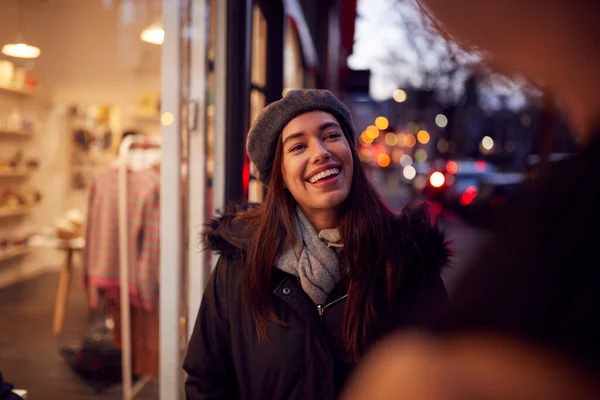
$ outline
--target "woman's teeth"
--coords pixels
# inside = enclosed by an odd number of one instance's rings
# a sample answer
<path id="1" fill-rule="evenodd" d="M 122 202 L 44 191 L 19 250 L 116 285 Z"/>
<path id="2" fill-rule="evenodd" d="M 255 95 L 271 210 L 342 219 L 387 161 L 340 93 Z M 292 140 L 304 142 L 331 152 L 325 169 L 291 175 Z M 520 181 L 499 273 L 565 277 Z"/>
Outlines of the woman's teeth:
<path id="1" fill-rule="evenodd" d="M 338 168 L 332 168 L 327 170 L 326 170 L 312 176 L 309 180 L 310 183 L 315 183 L 319 180 L 323 179 L 332 175 L 338 175 L 340 171 L 339 170 Z"/>

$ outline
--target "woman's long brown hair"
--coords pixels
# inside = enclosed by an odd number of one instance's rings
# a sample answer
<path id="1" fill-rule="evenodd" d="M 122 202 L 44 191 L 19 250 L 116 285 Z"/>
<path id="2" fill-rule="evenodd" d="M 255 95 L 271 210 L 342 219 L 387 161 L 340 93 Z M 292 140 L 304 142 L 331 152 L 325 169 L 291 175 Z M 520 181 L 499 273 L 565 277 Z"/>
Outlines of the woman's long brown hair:
<path id="1" fill-rule="evenodd" d="M 357 359 L 380 334 L 378 330 L 393 302 L 396 292 L 400 266 L 388 262 L 384 244 L 389 233 L 392 214 L 368 180 L 356 151 L 351 144 L 354 169 L 350 192 L 342 207 L 342 215 L 339 229 L 344 246 L 342 265 L 348 267 L 350 284 L 345 310 L 343 331 L 345 346 L 351 359 Z M 251 210 L 245 216 L 253 226 L 254 235 L 251 240 L 247 255 L 245 269 L 244 294 L 259 340 L 267 340 L 267 326 L 272 323 L 282 323 L 277 317 L 271 299 L 271 275 L 278 255 L 282 247 L 293 243 L 295 239 L 294 214 L 296 203 L 289 191 L 284 189 L 281 167 L 282 159 L 282 144 L 278 143 L 274 160 L 271 178 L 264 201 L 260 207 Z"/>

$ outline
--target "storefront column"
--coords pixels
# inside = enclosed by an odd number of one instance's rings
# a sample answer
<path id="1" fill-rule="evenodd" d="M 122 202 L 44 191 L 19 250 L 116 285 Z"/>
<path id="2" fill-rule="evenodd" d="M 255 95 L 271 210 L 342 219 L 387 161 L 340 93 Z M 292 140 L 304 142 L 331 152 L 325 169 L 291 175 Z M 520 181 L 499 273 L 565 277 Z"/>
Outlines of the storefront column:
<path id="1" fill-rule="evenodd" d="M 182 126 L 181 116 L 182 98 L 182 65 L 183 61 L 181 44 L 183 8 L 185 0 L 163 0 L 163 14 L 162 19 L 165 36 L 162 52 L 161 112 L 163 116 L 170 114 L 169 118 L 160 118 L 172 122 L 162 124 L 162 147 L 160 209 L 160 252 L 159 339 L 160 346 L 159 357 L 159 400 L 178 400 L 183 398 L 183 389 L 180 332 L 181 267 L 183 262 L 182 241 L 182 219 L 181 162 L 182 142 L 181 138 Z"/>
<path id="2" fill-rule="evenodd" d="M 245 136 L 249 126 L 249 116 L 250 104 L 249 93 L 250 89 L 252 24 L 252 0 L 229 0 L 227 8 L 227 63 L 226 110 L 227 114 L 226 123 L 226 132 L 227 154 L 225 161 L 227 173 L 225 184 L 225 199 L 226 203 L 243 200 L 244 196 L 243 187 L 243 171 L 245 156 Z"/>
<path id="3" fill-rule="evenodd" d="M 205 224 L 207 219 L 206 211 L 207 205 L 207 128 L 206 121 L 207 99 L 207 53 L 208 41 L 209 17 L 211 11 L 207 0 L 192 0 L 191 21 L 192 32 L 190 47 L 191 52 L 189 92 L 190 96 L 189 113 L 188 176 L 188 235 L 187 290 L 187 340 L 191 336 L 206 283 L 208 265 L 207 260 L 207 254 L 198 246 L 197 239 L 200 231 Z"/>

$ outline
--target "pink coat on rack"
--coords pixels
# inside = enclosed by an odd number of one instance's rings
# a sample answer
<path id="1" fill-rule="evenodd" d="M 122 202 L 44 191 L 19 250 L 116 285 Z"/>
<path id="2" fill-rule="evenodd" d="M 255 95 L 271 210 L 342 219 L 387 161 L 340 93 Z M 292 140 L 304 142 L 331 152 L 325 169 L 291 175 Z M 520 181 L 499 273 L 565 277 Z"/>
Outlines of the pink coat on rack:
<path id="1" fill-rule="evenodd" d="M 149 168 L 136 171 L 127 171 L 127 191 L 128 195 L 127 214 L 129 252 L 129 289 L 132 306 L 142 308 L 148 311 L 156 311 L 158 300 L 159 270 L 160 262 L 160 175 L 154 168 Z M 83 253 L 83 272 L 84 285 L 88 288 L 91 307 L 97 307 L 99 298 L 102 294 L 109 300 L 119 303 L 119 248 L 118 193 L 118 168 L 110 167 L 98 176 L 90 190 L 86 235 L 86 247 Z"/>

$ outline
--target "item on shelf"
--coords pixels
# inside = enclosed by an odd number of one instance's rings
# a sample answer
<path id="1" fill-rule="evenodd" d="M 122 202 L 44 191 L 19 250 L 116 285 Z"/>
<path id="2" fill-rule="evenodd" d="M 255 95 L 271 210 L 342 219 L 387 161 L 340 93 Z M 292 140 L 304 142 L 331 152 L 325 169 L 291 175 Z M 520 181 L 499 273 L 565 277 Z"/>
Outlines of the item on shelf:
<path id="1" fill-rule="evenodd" d="M 26 164 L 29 169 L 36 169 L 38 166 L 39 168 L 39 160 L 33 158 L 26 161 Z"/>
<path id="2" fill-rule="evenodd" d="M 42 195 L 40 191 L 33 189 L 24 188 L 26 189 L 14 190 L 16 189 L 4 189 L 0 194 L 0 207 L 10 208 L 11 207 L 29 206 L 33 206 L 39 203 L 42 199 Z"/>
<path id="3" fill-rule="evenodd" d="M 22 198 L 19 195 L 16 191 L 12 190 L 5 190 L 0 196 L 0 206 L 5 207 L 18 207 L 23 204 Z"/>
<path id="4" fill-rule="evenodd" d="M 29 242 L 32 236 L 31 234 L 21 234 L 17 235 L 13 235 L 0 238 L 0 257 L 8 253 L 21 251 L 28 248 Z"/>
<path id="5" fill-rule="evenodd" d="M 41 201 L 41 193 L 38 191 L 30 189 L 24 189 L 21 193 L 22 201 L 23 199 L 23 204 L 27 206 L 33 206 L 37 204 Z"/>
<path id="6" fill-rule="evenodd" d="M 138 101 L 137 113 L 141 116 L 158 116 L 160 112 L 161 103 L 160 102 L 160 94 L 155 92 L 147 92 L 141 94 Z"/>
<path id="7" fill-rule="evenodd" d="M 13 79 L 12 83 L 13 87 L 14 87 L 18 89 L 22 89 L 25 87 L 26 73 L 24 68 L 22 67 L 16 67 L 14 71 Z"/>
<path id="8" fill-rule="evenodd" d="M 63 216 L 56 219 L 54 224 L 57 237 L 65 240 L 74 239 L 83 236 L 83 229 L 84 217 L 82 212 L 76 209 L 69 209 Z"/>
<path id="9" fill-rule="evenodd" d="M 23 162 L 24 161 L 24 157 L 22 151 L 18 151 L 8 162 L 9 166 L 14 169 L 15 168 L 19 167 Z"/>
<path id="10" fill-rule="evenodd" d="M 0 86 L 9 86 L 13 80 L 14 74 L 14 64 L 7 60 L 0 60 Z"/>
<path id="11" fill-rule="evenodd" d="M 83 214 L 80 210 L 76 209 L 69 209 L 65 214 L 65 218 L 71 222 L 74 226 L 82 232 L 83 230 L 83 226 L 85 218 Z"/>

